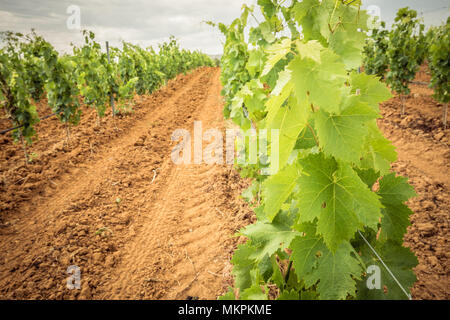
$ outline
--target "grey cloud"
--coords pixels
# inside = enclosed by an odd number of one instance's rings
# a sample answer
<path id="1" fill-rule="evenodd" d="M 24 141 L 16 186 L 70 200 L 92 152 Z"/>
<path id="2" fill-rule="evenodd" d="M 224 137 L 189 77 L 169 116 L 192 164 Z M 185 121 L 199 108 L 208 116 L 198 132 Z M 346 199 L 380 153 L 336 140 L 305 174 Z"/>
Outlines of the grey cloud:
<path id="1" fill-rule="evenodd" d="M 179 39 L 184 47 L 191 49 L 198 49 L 211 54 L 221 53 L 222 47 L 221 43 L 222 37 L 218 31 L 201 23 L 206 20 L 229 23 L 239 15 L 243 3 L 252 4 L 257 0 L 193 0 L 189 1 L 183 0 L 164 1 L 160 0 L 113 0 L 109 1 L 93 0 L 43 0 L 39 1 L 23 0 L 0 0 L 0 30 L 11 30 L 25 32 L 33 28 L 43 35 L 59 49 L 65 51 L 70 49 L 70 42 L 77 43 L 81 42 L 82 38 L 79 31 L 71 31 L 66 28 L 66 21 L 68 17 L 66 11 L 69 5 L 78 5 L 81 10 L 81 24 L 83 29 L 88 29 L 95 32 L 100 42 L 108 41 L 117 46 L 122 39 L 144 45 L 153 45 L 173 35 Z M 371 5 L 378 5 L 381 10 L 382 18 L 390 24 L 393 20 L 397 9 L 404 6 L 409 6 L 419 11 L 423 10 L 426 23 L 438 22 L 441 16 L 448 17 L 448 9 L 429 13 L 429 11 L 439 7 L 448 6 L 448 0 L 431 0 L 427 1 L 411 0 L 369 0 L 364 2 L 364 7 Z"/>

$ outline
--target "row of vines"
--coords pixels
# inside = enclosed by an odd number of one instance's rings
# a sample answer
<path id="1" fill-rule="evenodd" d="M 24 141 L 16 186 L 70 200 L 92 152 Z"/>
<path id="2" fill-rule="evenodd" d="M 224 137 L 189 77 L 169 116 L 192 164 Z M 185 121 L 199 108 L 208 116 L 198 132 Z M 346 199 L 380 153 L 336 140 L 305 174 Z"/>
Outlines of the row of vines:
<path id="1" fill-rule="evenodd" d="M 408 8 L 402 8 L 398 12 L 391 30 L 386 29 L 385 23 L 381 22 L 377 28 L 373 29 L 364 49 L 364 68 L 366 73 L 376 75 L 385 80 L 392 90 L 399 94 L 402 98 L 410 93 L 410 85 L 424 61 L 427 61 L 431 74 L 431 81 L 430 85 L 434 90 L 434 98 L 444 105 L 444 114 L 443 121 L 445 127 L 447 122 L 447 111 L 450 95 L 450 17 L 446 23 L 437 27 L 431 27 L 425 32 L 424 24 L 417 16 L 417 12 Z"/>
<path id="2" fill-rule="evenodd" d="M 244 130 L 252 130 L 256 133 L 266 129 L 269 133 L 254 140 L 259 146 L 259 155 L 263 160 L 258 164 L 239 165 L 242 176 L 253 178 L 253 184 L 242 194 L 253 206 L 258 221 L 239 232 L 248 241 L 238 246 L 232 259 L 234 286 L 220 299 L 411 299 L 409 291 L 416 279 L 412 269 L 418 264 L 415 255 L 403 245 L 403 237 L 406 232 L 412 212 L 404 203 L 416 194 L 406 179 L 391 172 L 391 163 L 397 160 L 395 148 L 383 135 L 376 124 L 380 115 L 379 104 L 391 98 L 391 92 L 378 76 L 357 72 L 363 62 L 363 52 L 368 32 L 368 15 L 360 7 L 362 1 L 328 0 L 313 0 L 295 1 L 259 0 L 256 7 L 243 6 L 242 15 L 229 25 L 216 24 L 226 37 L 221 64 L 225 115 Z M 264 21 L 256 20 L 256 10 L 261 10 Z M 249 27 L 251 18 L 256 27 Z M 268 169 L 272 174 L 268 176 L 263 173 Z M 278 129 L 278 135 L 268 134 Z M 267 155 L 262 151 L 268 146 Z"/>
<path id="3" fill-rule="evenodd" d="M 81 104 L 94 108 L 100 117 L 104 117 L 107 106 L 112 105 L 114 113 L 131 110 L 131 99 L 136 95 L 150 94 L 180 73 L 185 73 L 201 66 L 213 66 L 214 62 L 209 57 L 197 51 L 193 52 L 182 49 L 174 38 L 160 45 L 157 51 L 150 47 L 146 49 L 124 42 L 121 49 L 112 47 L 105 51 L 96 40 L 93 32 L 83 31 L 84 45 L 74 46 L 72 54 L 61 54 L 48 42 L 33 31 L 27 35 L 10 32 L 1 32 L 0 63 L 0 111 L 10 120 L 13 127 L 13 138 L 30 144 L 36 134 L 35 126 L 40 120 L 36 108 L 36 103 L 47 97 L 49 106 L 57 117 L 68 126 L 79 124 L 81 113 Z"/>

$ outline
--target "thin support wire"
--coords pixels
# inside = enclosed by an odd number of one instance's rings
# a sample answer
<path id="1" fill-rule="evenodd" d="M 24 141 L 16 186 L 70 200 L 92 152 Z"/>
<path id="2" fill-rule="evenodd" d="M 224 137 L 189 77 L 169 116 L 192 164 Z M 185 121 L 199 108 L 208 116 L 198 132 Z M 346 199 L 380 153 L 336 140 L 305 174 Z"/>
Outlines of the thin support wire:
<path id="1" fill-rule="evenodd" d="M 408 298 L 409 300 L 413 300 L 411 296 L 405 289 L 389 268 L 385 263 L 380 256 L 376 251 L 370 244 L 360 231 L 358 231 L 359 234 L 372 251 L 383 265 L 394 280 Z"/>

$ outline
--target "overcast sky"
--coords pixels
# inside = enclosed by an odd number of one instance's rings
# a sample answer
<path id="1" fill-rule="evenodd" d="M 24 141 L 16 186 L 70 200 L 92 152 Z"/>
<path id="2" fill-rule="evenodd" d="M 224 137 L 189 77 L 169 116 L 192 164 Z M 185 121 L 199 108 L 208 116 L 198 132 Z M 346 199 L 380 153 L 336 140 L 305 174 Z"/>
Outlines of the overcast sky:
<path id="1" fill-rule="evenodd" d="M 108 1 L 92 0 L 42 0 L 38 1 L 24 0 L 0 0 L 0 31 L 10 30 L 14 31 L 27 32 L 33 27 L 58 49 L 65 51 L 69 50 L 71 42 L 80 43 L 81 39 L 79 30 L 69 30 L 66 22 L 71 15 L 66 12 L 71 5 L 79 6 L 81 29 L 88 29 L 95 32 L 99 41 L 109 40 L 113 45 L 117 45 L 124 40 L 145 46 L 154 45 L 166 39 L 172 34 L 180 40 L 183 47 L 190 49 L 198 49 L 209 54 L 221 54 L 222 50 L 221 42 L 223 38 L 220 33 L 202 22 L 206 20 L 229 23 L 240 14 L 240 10 L 243 4 L 254 4 L 256 0 L 128 0 L 112 0 Z M 398 8 L 409 6 L 422 13 L 426 24 L 440 25 L 450 14 L 450 0 L 363 0 L 364 8 L 375 5 L 380 8 L 381 19 L 391 24 Z"/>

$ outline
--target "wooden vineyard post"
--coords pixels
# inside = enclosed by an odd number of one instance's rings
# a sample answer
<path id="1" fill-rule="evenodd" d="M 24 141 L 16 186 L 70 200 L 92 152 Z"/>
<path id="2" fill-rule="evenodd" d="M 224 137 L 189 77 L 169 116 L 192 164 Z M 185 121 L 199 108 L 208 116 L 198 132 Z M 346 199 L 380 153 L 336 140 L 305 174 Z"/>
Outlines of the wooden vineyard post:
<path id="1" fill-rule="evenodd" d="M 115 118 L 115 112 L 114 97 L 112 91 L 110 94 L 110 104 L 112 109 L 113 119 Z M 108 63 L 110 63 L 110 58 L 109 47 L 109 43 L 110 42 L 106 41 L 106 47 Z"/>

